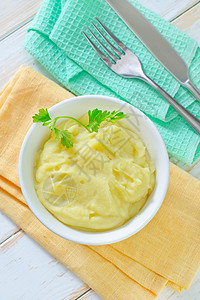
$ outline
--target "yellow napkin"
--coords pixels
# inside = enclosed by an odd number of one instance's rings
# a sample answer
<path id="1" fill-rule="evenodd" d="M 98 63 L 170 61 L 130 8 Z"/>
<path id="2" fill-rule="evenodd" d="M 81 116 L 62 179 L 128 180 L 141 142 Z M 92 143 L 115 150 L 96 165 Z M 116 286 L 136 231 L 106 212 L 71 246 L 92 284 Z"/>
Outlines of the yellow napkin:
<path id="1" fill-rule="evenodd" d="M 30 68 L 22 66 L 0 93 L 0 133 L 1 137 L 0 154 L 0 209 L 12 219 L 28 234 L 32 237 L 50 253 L 74 272 L 92 288 L 104 299 L 124 299 L 125 294 L 127 299 L 154 299 L 167 285 L 180 292 L 182 288 L 188 289 L 198 269 L 200 262 L 200 248 L 199 244 L 200 234 L 200 203 L 199 199 L 200 189 L 200 182 L 171 163 L 170 169 L 170 181 L 167 195 L 161 208 L 151 222 L 137 234 L 127 240 L 107 246 L 85 246 L 72 243 L 57 236 L 42 225 L 31 212 L 26 204 L 20 189 L 17 169 L 19 152 L 25 135 L 32 123 L 32 116 L 42 107 L 48 108 L 56 103 L 65 99 L 73 97 L 73 95 L 56 84 Z"/>

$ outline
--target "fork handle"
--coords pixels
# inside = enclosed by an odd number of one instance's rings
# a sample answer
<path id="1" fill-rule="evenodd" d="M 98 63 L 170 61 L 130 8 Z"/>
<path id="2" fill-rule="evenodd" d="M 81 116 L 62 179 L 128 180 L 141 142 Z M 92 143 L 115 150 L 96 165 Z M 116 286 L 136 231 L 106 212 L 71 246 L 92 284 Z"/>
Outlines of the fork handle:
<path id="1" fill-rule="evenodd" d="M 147 83 L 150 85 L 165 98 L 172 107 L 186 120 L 196 132 L 200 135 L 200 120 L 199 120 L 192 114 L 180 104 L 166 92 L 158 85 L 151 79 L 145 75 L 146 76 L 140 79 L 142 79 Z"/>

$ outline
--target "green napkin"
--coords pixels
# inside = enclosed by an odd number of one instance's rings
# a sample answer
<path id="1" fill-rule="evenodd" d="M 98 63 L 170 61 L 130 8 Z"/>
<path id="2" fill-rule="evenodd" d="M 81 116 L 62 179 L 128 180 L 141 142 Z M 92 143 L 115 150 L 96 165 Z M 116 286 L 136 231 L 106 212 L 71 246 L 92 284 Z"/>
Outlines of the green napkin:
<path id="1" fill-rule="evenodd" d="M 63 1 L 53 0 L 46 0 L 39 11 L 31 25 L 25 43 L 25 48 L 37 59 L 65 86 L 77 95 L 88 94 L 101 94 L 116 97 L 128 102 L 140 109 L 150 117 L 158 128 L 165 142 L 169 152 L 174 157 L 183 161 L 189 164 L 193 163 L 200 155 L 200 140 L 198 136 L 194 131 L 157 92 L 145 83 L 137 79 L 129 79 L 123 78 L 112 72 L 100 59 L 95 52 L 90 46 L 82 34 L 82 30 L 86 30 L 86 25 L 91 26 L 91 20 L 95 21 L 95 16 L 97 16 L 140 58 L 145 72 L 163 88 L 177 100 L 191 111 L 195 116 L 200 117 L 200 105 L 191 94 L 181 86 L 167 70 L 160 64 L 121 20 L 104 0 L 67 0 Z M 145 8 L 135 0 L 129 1 L 138 8 L 149 20 L 167 39 L 177 51 L 189 66 L 190 71 L 190 75 L 197 87 L 200 87 L 200 50 L 194 40 L 149 10 Z"/>

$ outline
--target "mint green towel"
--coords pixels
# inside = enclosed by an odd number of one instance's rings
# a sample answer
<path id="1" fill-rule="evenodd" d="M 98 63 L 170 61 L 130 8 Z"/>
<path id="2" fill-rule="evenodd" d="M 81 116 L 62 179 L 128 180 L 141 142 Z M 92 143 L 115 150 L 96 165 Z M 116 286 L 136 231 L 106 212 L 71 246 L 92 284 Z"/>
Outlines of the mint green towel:
<path id="1" fill-rule="evenodd" d="M 141 110 L 151 118 L 159 130 L 165 142 L 170 155 L 191 165 L 196 159 L 200 157 L 200 140 L 198 135 L 194 131 L 158 93 L 145 83 L 137 79 L 129 79 L 123 78 L 114 73 L 103 63 L 95 52 L 88 43 L 82 34 L 82 30 L 87 31 L 86 25 L 91 26 L 91 21 L 95 21 L 95 16 L 98 16 L 102 22 L 110 28 L 140 59 L 146 74 L 154 80 L 164 89 L 178 101 L 187 108 L 200 119 L 200 104 L 187 90 L 180 86 L 178 82 L 152 55 L 116 14 L 104 0 L 46 0 L 29 28 L 25 43 L 25 48 L 37 59 L 65 86 L 70 90 L 77 95 L 90 94 L 98 94 L 111 96 L 119 98 L 130 103 Z M 132 0 L 130 2 L 138 8 L 172 45 L 186 62 L 189 67 L 191 77 L 196 86 L 200 88 L 200 50 L 196 42 L 190 37 L 182 32 L 172 25 L 141 5 L 138 1 Z"/>

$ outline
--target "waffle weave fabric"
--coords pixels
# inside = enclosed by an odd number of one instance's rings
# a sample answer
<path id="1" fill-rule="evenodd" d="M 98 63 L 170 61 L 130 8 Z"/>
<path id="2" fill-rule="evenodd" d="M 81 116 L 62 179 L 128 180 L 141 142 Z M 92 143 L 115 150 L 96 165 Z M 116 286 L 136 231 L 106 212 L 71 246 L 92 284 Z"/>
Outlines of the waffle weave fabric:
<path id="1" fill-rule="evenodd" d="M 46 69 L 50 71 L 57 80 L 77 95 L 92 94 L 106 95 L 119 98 L 130 103 L 141 110 L 151 118 L 162 135 L 170 155 L 190 165 L 200 157 L 200 140 L 197 134 L 155 90 L 140 80 L 123 78 L 112 72 L 101 60 L 85 39 L 82 30 L 87 31 L 86 26 L 92 27 L 91 21 L 95 21 L 95 15 L 128 47 L 140 58 L 145 73 L 166 91 L 196 116 L 200 119 L 200 105 L 190 92 L 180 86 L 179 82 L 161 65 L 104 0 L 45 0 L 30 27 L 25 42 L 25 49 L 44 65 Z M 190 37 L 142 5 L 136 0 L 129 1 L 154 25 L 176 50 L 189 67 L 189 74 L 196 86 L 200 88 L 200 50 L 196 42 Z"/>

